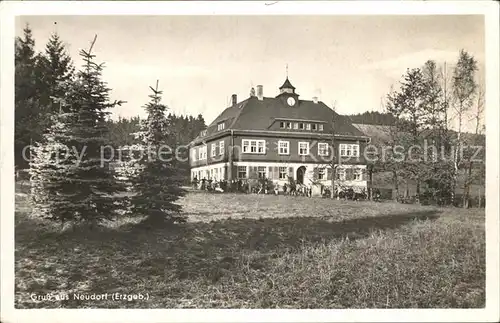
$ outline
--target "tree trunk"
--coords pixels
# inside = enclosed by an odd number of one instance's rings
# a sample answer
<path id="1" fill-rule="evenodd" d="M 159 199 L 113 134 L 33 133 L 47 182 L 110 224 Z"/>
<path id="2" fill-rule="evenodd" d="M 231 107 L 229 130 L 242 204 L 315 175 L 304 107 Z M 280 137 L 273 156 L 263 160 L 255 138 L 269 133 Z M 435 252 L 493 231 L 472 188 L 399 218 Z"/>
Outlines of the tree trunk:
<path id="1" fill-rule="evenodd" d="M 397 173 L 396 171 L 392 171 L 393 176 L 393 180 L 394 190 L 396 191 L 395 200 L 397 201 L 399 195 L 399 191 L 398 178 Z"/>
<path id="2" fill-rule="evenodd" d="M 464 182 L 463 195 L 463 208 L 469 208 L 469 204 L 470 188 L 472 173 L 473 162 L 471 160 L 469 163 Z"/>
<path id="3" fill-rule="evenodd" d="M 416 194 L 415 192 L 416 198 L 416 202 L 420 204 L 420 180 L 417 176 L 416 183 Z"/>
<path id="4" fill-rule="evenodd" d="M 373 201 L 373 167 L 369 167 L 368 171 L 369 179 L 369 191 L 368 189 L 369 200 Z"/>
<path id="5" fill-rule="evenodd" d="M 334 199 L 335 195 L 334 194 L 335 189 L 334 186 L 335 182 L 336 170 L 333 164 L 332 165 L 332 171 L 331 184 L 332 188 L 330 194 L 331 199 Z"/>
<path id="6" fill-rule="evenodd" d="M 461 143 L 461 139 L 462 117 L 462 113 L 459 113 L 459 121 L 456 145 L 454 151 L 454 172 L 453 176 L 452 185 L 451 199 L 452 205 L 455 205 L 456 195 L 455 193 L 457 185 L 457 180 L 459 173 L 459 164 L 460 162 L 458 154 Z M 460 104 L 460 110 L 458 111 L 463 111 L 462 108 L 462 104 Z"/>

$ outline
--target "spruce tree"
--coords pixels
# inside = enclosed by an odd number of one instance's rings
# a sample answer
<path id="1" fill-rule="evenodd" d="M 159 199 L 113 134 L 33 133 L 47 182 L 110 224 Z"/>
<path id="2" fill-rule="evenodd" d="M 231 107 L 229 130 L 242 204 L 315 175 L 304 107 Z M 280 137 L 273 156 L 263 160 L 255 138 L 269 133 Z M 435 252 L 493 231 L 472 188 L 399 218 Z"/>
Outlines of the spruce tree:
<path id="1" fill-rule="evenodd" d="M 73 78 L 75 69 L 71 58 L 68 54 L 65 46 L 56 32 L 51 36 L 45 47 L 45 52 L 40 55 L 37 66 L 37 70 L 40 76 L 39 81 L 39 87 L 42 93 L 41 99 L 41 103 L 46 106 L 49 114 L 59 113 L 60 105 L 54 102 L 53 98 L 62 98 L 68 90 L 69 81 Z M 50 122 L 50 118 L 46 121 Z"/>
<path id="2" fill-rule="evenodd" d="M 52 124 L 45 134 L 42 142 L 35 143 L 32 152 L 33 157 L 30 164 L 31 198 L 35 206 L 34 210 L 37 216 L 50 219 L 59 222 L 63 225 L 69 221 L 77 220 L 78 212 L 77 205 L 73 204 L 72 198 L 78 188 L 72 183 L 72 178 L 77 166 L 77 156 L 74 150 L 70 147 L 68 138 L 71 138 L 72 128 L 76 119 L 76 113 L 72 112 L 63 112 L 52 117 Z"/>
<path id="3" fill-rule="evenodd" d="M 178 163 L 172 145 L 174 140 L 173 125 L 169 123 L 165 113 L 168 107 L 161 103 L 161 93 L 158 89 L 158 82 L 155 89 L 150 87 L 153 92 L 150 96 L 151 100 L 145 107 L 148 117 L 142 124 L 140 134 L 142 150 L 147 154 L 139 161 L 140 170 L 134 181 L 135 194 L 132 198 L 132 212 L 137 215 L 147 216 L 146 222 L 153 223 L 165 222 L 170 223 L 186 221 L 180 214 L 181 206 L 175 202 L 186 193 L 181 187 L 182 183 L 182 176 L 178 170 Z"/>
<path id="4" fill-rule="evenodd" d="M 96 38 L 88 51 L 81 50 L 80 55 L 84 62 L 83 68 L 76 73 L 76 78 L 69 90 L 66 100 L 70 107 L 70 111 L 76 113 L 77 118 L 72 130 L 72 135 L 68 142 L 83 156 L 77 163 L 74 171 L 71 175 L 71 179 L 76 187 L 71 198 L 73 203 L 78 206 L 77 216 L 81 219 L 95 225 L 105 219 L 112 219 L 116 216 L 118 211 L 116 194 L 122 191 L 123 187 L 117 182 L 113 171 L 109 166 L 110 155 L 111 151 L 105 148 L 109 143 L 109 137 L 106 117 L 111 113 L 107 110 L 121 104 L 122 101 L 110 102 L 109 96 L 110 90 L 102 79 L 103 64 L 94 63 L 95 56 L 92 51 Z"/>
<path id="5" fill-rule="evenodd" d="M 41 128 L 39 123 L 40 107 L 39 97 L 40 93 L 37 88 L 36 80 L 37 78 L 36 67 L 38 56 L 34 50 L 35 41 L 32 35 L 32 30 L 27 24 L 23 31 L 23 37 L 16 37 L 15 44 L 15 163 L 16 167 L 24 168 L 28 165 L 29 153 L 26 149 L 32 142 L 40 140 Z M 25 155 L 26 159 L 23 158 L 23 150 L 25 150 Z"/>
<path id="6" fill-rule="evenodd" d="M 110 90 L 101 79 L 103 65 L 95 64 L 92 49 L 96 39 L 94 39 L 89 51 L 81 50 L 80 55 L 84 61 L 83 68 L 77 72 L 75 80 L 66 81 L 64 98 L 60 98 L 61 106 L 60 112 L 54 118 L 53 124 L 44 136 L 44 140 L 35 149 L 37 158 L 32 164 L 32 181 L 34 185 L 33 195 L 35 203 L 43 210 L 42 214 L 59 221 L 84 221 L 94 225 L 105 219 L 113 219 L 117 214 L 119 201 L 114 195 L 123 190 L 109 166 L 110 149 L 103 149 L 108 143 L 109 136 L 105 118 L 110 113 L 106 110 L 123 102 L 109 102 L 109 94 Z"/>

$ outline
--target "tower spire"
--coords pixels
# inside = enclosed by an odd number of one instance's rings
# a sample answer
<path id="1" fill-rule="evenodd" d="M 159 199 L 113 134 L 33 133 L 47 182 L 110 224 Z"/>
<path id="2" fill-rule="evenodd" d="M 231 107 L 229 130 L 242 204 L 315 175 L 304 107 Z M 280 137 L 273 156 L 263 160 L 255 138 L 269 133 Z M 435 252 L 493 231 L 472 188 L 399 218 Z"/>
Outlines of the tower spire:
<path id="1" fill-rule="evenodd" d="M 288 62 L 286 65 L 286 77 L 288 80 Z"/>

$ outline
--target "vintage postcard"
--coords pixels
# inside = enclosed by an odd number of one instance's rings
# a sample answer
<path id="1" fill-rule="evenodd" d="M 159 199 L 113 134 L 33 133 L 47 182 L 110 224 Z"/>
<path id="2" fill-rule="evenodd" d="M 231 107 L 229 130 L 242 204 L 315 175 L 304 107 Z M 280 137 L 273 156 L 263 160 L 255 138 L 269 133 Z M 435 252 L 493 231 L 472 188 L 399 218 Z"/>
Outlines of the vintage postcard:
<path id="1" fill-rule="evenodd" d="M 498 137 L 499 121 L 498 6 L 495 2 L 423 1 L 381 2 L 312 2 L 190 2 L 25 2 L 1 3 L 2 193 L 2 322 L 80 321 L 119 322 L 198 321 L 223 322 L 312 321 L 498 321 Z"/>

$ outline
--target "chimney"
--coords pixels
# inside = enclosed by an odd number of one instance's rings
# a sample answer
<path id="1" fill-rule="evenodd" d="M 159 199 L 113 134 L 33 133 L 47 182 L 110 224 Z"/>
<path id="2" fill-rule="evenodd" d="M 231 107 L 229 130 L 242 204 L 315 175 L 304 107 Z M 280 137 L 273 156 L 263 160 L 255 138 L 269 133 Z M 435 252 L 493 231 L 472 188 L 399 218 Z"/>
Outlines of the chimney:
<path id="1" fill-rule="evenodd" d="M 261 85 L 257 85 L 257 97 L 259 100 L 263 100 L 263 86 Z"/>
<path id="2" fill-rule="evenodd" d="M 313 97 L 312 98 L 314 103 L 317 104 L 318 102 L 318 98 L 319 97 L 315 96 Z"/>
<path id="3" fill-rule="evenodd" d="M 236 94 L 232 94 L 232 105 L 233 107 L 237 105 L 237 96 Z"/>

